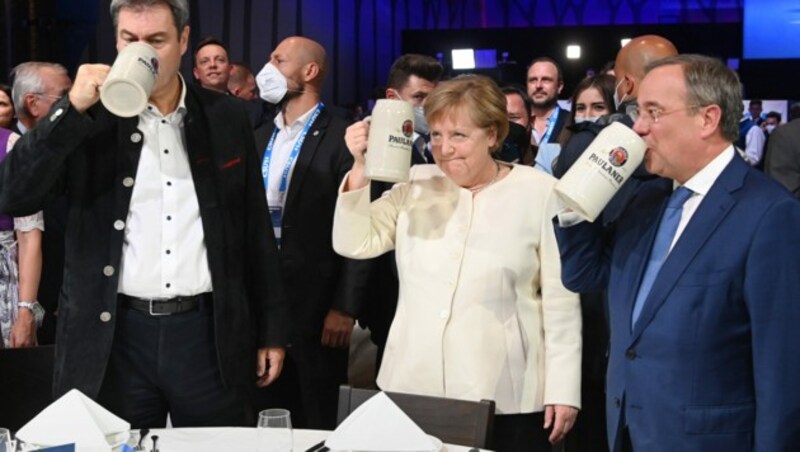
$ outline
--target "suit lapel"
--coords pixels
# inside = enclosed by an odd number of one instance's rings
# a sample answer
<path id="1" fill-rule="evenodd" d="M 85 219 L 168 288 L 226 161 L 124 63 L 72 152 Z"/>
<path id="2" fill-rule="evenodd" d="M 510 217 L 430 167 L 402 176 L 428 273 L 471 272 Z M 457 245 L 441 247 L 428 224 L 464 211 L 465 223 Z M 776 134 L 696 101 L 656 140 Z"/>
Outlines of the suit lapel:
<path id="1" fill-rule="evenodd" d="M 291 207 L 294 201 L 297 197 L 305 177 L 309 170 L 312 161 L 324 137 L 328 125 L 330 121 L 330 117 L 327 111 L 323 108 L 317 118 L 309 129 L 301 148 L 293 169 L 285 203 L 285 209 L 287 213 L 291 211 Z"/>
<path id="2" fill-rule="evenodd" d="M 634 328 L 632 340 L 636 340 L 651 321 L 658 310 L 665 302 L 669 294 L 688 266 L 697 253 L 702 249 L 708 238 L 712 234 L 727 215 L 736 202 L 731 193 L 741 187 L 747 168 L 745 163 L 734 156 L 733 160 L 720 175 L 698 207 L 694 214 L 661 268 L 657 277 L 646 300 L 639 318 Z"/>

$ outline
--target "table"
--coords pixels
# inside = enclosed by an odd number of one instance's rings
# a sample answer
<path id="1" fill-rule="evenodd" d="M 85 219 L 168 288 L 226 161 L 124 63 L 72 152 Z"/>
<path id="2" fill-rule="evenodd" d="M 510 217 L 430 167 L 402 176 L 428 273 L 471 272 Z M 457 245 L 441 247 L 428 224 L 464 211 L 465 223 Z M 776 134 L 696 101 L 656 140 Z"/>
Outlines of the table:
<path id="1" fill-rule="evenodd" d="M 160 452 L 257 452 L 257 428 L 248 428 L 222 427 L 218 428 L 187 428 L 153 429 L 149 435 L 159 435 L 158 444 Z M 303 452 L 312 446 L 327 438 L 331 431 L 293 429 L 294 452 Z M 446 444 L 442 452 L 466 452 L 471 451 L 468 447 Z M 149 437 L 144 441 L 148 452 L 152 443 Z"/>

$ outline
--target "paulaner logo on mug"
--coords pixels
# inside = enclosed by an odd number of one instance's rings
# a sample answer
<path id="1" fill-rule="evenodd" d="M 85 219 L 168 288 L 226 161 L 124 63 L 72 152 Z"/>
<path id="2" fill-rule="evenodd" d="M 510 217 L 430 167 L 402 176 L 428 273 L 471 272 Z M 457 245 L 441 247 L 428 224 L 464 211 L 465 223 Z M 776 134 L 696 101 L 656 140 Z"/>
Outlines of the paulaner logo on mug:
<path id="1" fill-rule="evenodd" d="M 121 117 L 135 117 L 145 109 L 157 77 L 159 68 L 159 61 L 155 50 L 147 44 L 140 42 L 132 42 L 120 51 L 100 91 L 101 102 L 112 113 Z"/>
<path id="2" fill-rule="evenodd" d="M 633 130 L 615 121 L 603 129 L 579 158 L 555 186 L 554 190 L 564 203 L 589 221 L 594 221 L 613 196 L 642 162 L 646 148 L 645 142 Z"/>
<path id="3" fill-rule="evenodd" d="M 414 115 L 412 106 L 407 102 L 399 100 L 383 99 L 377 101 L 370 119 L 370 126 L 366 158 L 365 174 L 370 179 L 389 182 L 404 182 L 408 180 L 413 142 L 414 125 L 413 120 Z"/>

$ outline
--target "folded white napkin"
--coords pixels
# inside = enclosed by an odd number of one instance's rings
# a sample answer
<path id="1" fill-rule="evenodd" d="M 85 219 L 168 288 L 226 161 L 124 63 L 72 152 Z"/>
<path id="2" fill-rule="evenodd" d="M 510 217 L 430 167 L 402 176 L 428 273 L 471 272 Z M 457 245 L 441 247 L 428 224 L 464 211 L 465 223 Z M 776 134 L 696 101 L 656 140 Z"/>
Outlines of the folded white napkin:
<path id="1" fill-rule="evenodd" d="M 76 389 L 73 389 L 54 402 L 37 415 L 17 432 L 17 437 L 26 443 L 41 446 L 51 446 L 75 443 L 77 452 L 105 452 L 110 451 L 112 446 L 126 440 L 130 429 L 130 424 L 111 413 Z"/>
<path id="2" fill-rule="evenodd" d="M 427 435 L 385 394 L 381 392 L 371 398 L 356 409 L 346 418 L 328 438 L 325 443 L 327 447 L 335 451 L 406 452 L 422 452 L 437 451 L 439 446 L 435 445 L 431 437 Z"/>

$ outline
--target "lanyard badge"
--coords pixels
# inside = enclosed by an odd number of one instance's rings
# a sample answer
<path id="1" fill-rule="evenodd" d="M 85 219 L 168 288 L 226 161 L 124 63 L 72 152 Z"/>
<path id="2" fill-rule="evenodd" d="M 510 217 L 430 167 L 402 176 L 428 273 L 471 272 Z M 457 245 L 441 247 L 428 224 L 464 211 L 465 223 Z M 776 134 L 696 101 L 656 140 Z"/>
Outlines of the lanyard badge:
<path id="1" fill-rule="evenodd" d="M 281 179 L 279 187 L 279 195 L 280 201 L 278 206 L 269 206 L 269 212 L 278 246 L 280 247 L 280 243 L 283 212 L 283 206 L 288 186 L 288 181 L 289 175 L 302 146 L 308 132 L 324 107 L 324 103 L 319 102 L 314 111 L 302 130 L 292 150 L 281 175 Z M 266 148 L 262 162 L 262 175 L 265 191 L 269 189 L 268 180 L 271 160 L 275 141 L 280 129 L 276 128 L 273 132 Z"/>

